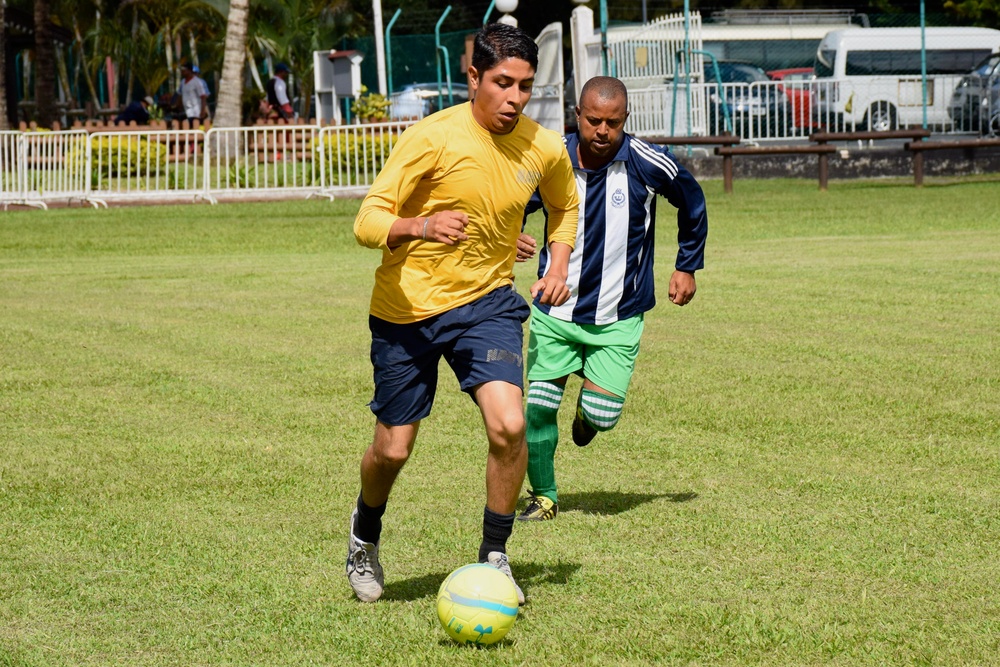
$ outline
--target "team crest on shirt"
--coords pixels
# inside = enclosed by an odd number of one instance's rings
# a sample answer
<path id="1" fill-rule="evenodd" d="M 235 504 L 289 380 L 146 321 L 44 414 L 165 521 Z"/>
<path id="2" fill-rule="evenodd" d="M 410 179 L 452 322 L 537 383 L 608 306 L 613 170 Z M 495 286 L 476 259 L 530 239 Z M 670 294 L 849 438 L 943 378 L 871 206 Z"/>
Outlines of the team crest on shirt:
<path id="1" fill-rule="evenodd" d="M 541 173 L 537 171 L 525 169 L 518 169 L 516 176 L 517 181 L 522 184 L 527 185 L 533 188 L 537 187 L 541 179 Z"/>
<path id="2" fill-rule="evenodd" d="M 613 207 L 618 208 L 622 208 L 625 204 L 626 200 L 626 196 L 620 187 L 612 194 L 611 199 Z"/>

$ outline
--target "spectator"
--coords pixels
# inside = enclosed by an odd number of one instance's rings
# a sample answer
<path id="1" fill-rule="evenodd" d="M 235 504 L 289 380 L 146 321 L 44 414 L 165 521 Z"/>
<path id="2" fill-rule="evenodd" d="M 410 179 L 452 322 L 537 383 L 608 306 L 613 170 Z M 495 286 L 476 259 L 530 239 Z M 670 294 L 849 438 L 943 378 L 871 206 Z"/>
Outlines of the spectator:
<path id="1" fill-rule="evenodd" d="M 142 99 L 132 102 L 128 105 L 115 117 L 115 124 L 128 124 L 134 120 L 139 126 L 148 124 L 150 117 L 149 108 L 154 105 L 154 101 L 151 96 L 147 96 Z"/>
<path id="2" fill-rule="evenodd" d="M 191 128 L 196 128 L 209 117 L 208 100 L 209 92 L 207 84 L 199 75 L 199 66 L 186 64 L 181 66 L 182 81 L 177 92 L 182 104 L 186 120 Z"/>
<path id="3" fill-rule="evenodd" d="M 287 81 L 289 74 L 289 67 L 282 63 L 276 66 L 274 75 L 269 81 L 266 87 L 268 110 L 267 118 L 281 118 L 287 120 L 292 120 L 294 113 L 287 93 Z"/>

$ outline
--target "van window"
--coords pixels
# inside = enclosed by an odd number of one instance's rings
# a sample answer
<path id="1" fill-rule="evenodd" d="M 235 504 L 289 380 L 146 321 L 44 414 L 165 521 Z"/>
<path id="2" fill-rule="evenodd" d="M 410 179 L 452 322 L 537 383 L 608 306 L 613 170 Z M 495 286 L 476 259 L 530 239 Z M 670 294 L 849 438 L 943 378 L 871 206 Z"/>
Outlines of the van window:
<path id="1" fill-rule="evenodd" d="M 880 51 L 850 51 L 847 55 L 845 70 L 848 76 L 895 75 L 919 75 L 921 71 L 921 62 L 920 49 L 914 50 Z M 968 72 L 985 57 L 989 55 L 989 50 L 960 49 L 926 51 L 928 74 L 959 74 Z"/>
<path id="2" fill-rule="evenodd" d="M 834 77 L 834 65 L 836 58 L 836 50 L 819 50 L 816 55 L 816 59 L 814 63 L 814 70 L 817 77 Z"/>
<path id="3" fill-rule="evenodd" d="M 981 50 L 952 50 L 928 52 L 928 63 L 927 67 L 929 72 L 945 74 L 965 74 L 974 68 L 984 58 L 989 56 L 989 49 Z"/>

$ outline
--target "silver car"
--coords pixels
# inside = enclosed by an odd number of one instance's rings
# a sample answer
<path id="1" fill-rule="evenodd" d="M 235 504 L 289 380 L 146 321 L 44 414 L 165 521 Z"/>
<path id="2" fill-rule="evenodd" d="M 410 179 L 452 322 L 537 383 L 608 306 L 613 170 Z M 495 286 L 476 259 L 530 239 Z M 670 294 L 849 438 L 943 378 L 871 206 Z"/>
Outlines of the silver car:
<path id="1" fill-rule="evenodd" d="M 392 120 L 398 120 L 419 119 L 446 107 L 468 101 L 469 97 L 468 86 L 463 83 L 452 83 L 450 96 L 447 83 L 426 82 L 428 83 L 414 83 L 406 85 L 390 96 L 391 105 L 390 110 L 390 116 Z"/>
<path id="2" fill-rule="evenodd" d="M 1000 134 L 1000 53 L 994 53 L 981 62 L 973 71 L 962 77 L 953 94 L 948 109 L 949 116 L 955 124 L 956 129 L 995 135 Z"/>

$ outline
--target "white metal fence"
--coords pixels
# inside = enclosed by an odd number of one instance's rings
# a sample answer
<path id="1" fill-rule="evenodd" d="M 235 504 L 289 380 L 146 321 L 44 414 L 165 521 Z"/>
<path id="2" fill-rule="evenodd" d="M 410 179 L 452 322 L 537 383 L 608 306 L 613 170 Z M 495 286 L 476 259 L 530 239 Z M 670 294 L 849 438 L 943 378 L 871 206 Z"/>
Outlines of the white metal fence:
<path id="1" fill-rule="evenodd" d="M 64 132 L 0 132 L 0 201 L 5 207 L 12 203 L 46 208 L 45 201 L 53 199 L 87 200 L 87 180 L 85 171 L 87 147 L 85 131 Z"/>
<path id="2" fill-rule="evenodd" d="M 884 130 L 923 126 L 922 94 L 905 81 L 890 86 L 883 83 L 865 88 L 855 81 L 813 80 L 790 82 L 723 83 L 721 89 L 715 83 L 693 82 L 688 86 L 667 84 L 629 90 L 630 112 L 628 130 L 640 136 L 718 135 L 728 130 L 749 142 L 805 139 L 813 132 L 821 130 L 839 131 Z M 994 136 L 1000 132 L 1000 77 L 967 82 L 961 77 L 936 77 L 933 87 L 929 87 L 928 128 L 942 134 L 978 133 Z"/>
<path id="3" fill-rule="evenodd" d="M 223 198 L 242 199 L 294 194 L 305 197 L 363 193 L 372 183 L 399 136 L 412 122 L 342 126 L 286 125 L 202 130 L 123 131 L 0 132 L 0 202 L 5 208 L 13 204 L 47 207 L 47 202 L 79 200 L 97 206 L 120 200 L 202 199 L 213 202 Z"/>

